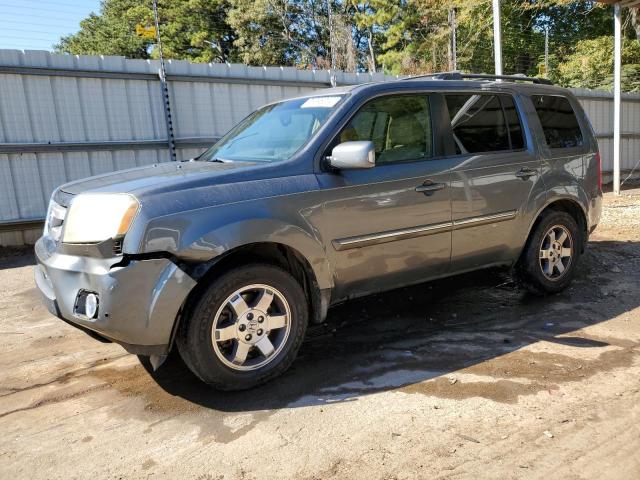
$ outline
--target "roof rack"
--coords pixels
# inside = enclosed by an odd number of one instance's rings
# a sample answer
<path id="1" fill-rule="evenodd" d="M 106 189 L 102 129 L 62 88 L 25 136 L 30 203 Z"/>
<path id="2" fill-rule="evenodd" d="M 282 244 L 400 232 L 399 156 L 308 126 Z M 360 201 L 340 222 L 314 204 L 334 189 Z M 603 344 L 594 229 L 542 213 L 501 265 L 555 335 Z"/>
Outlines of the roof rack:
<path id="1" fill-rule="evenodd" d="M 553 83 L 548 79 L 536 77 L 528 77 L 522 74 L 510 75 L 473 74 L 466 74 L 459 72 L 442 72 L 438 73 L 428 74 L 406 77 L 405 80 L 411 80 L 423 78 L 431 78 L 435 80 L 462 80 L 467 79 L 490 80 L 528 81 L 536 84 L 553 85 Z"/>

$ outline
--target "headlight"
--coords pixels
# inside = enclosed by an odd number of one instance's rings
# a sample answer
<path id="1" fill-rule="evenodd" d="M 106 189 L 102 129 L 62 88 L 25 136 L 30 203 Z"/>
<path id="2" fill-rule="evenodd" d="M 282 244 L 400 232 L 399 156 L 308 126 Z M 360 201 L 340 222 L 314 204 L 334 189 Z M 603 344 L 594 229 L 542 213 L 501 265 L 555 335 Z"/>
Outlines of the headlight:
<path id="1" fill-rule="evenodd" d="M 115 238 L 126 234 L 139 208 L 139 203 L 133 196 L 126 194 L 79 194 L 72 201 L 64 225 L 63 237 L 62 241 L 66 243 L 95 243 L 104 241 L 110 238 Z"/>
<path id="2" fill-rule="evenodd" d="M 44 228 L 43 234 L 48 236 L 57 243 L 60 239 L 63 224 L 66 214 L 66 209 L 53 200 L 53 196 L 50 202 Z"/>

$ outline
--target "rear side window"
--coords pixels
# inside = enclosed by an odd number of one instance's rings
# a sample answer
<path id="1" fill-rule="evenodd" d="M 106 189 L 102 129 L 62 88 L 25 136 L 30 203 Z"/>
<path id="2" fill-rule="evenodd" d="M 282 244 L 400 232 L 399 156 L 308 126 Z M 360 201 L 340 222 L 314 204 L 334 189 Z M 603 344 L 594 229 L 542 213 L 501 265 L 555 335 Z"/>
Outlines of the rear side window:
<path id="1" fill-rule="evenodd" d="M 449 94 L 445 96 L 449 112 L 456 149 L 458 154 L 487 152 L 494 151 L 505 151 L 524 148 L 522 129 L 514 101 L 510 95 L 472 94 Z"/>
<path id="2" fill-rule="evenodd" d="M 583 145 L 583 136 L 575 113 L 570 103 L 565 97 L 548 95 L 535 95 L 531 97 L 535 107 L 541 123 L 547 145 L 551 148 L 571 148 L 578 147 Z"/>

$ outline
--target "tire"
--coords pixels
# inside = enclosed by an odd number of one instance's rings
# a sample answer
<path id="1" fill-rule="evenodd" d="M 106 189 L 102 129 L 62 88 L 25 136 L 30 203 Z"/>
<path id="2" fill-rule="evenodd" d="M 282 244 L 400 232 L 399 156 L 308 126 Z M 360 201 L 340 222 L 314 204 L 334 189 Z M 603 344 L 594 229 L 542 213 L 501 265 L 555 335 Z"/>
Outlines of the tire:
<path id="1" fill-rule="evenodd" d="M 304 291 L 292 275 L 280 268 L 266 264 L 250 264 L 229 271 L 216 279 L 202 291 L 186 309 L 177 339 L 178 350 L 190 370 L 203 381 L 220 390 L 241 390 L 251 388 L 281 375 L 293 362 L 302 343 L 308 322 L 308 307 Z"/>
<path id="2" fill-rule="evenodd" d="M 536 294 L 550 294 L 557 293 L 565 289 L 571 282 L 575 274 L 579 258 L 583 249 L 584 237 L 575 220 L 571 215 L 563 211 L 550 210 L 542 214 L 530 235 L 516 269 L 519 279 L 525 288 Z M 567 239 L 563 240 L 563 233 L 567 235 Z M 553 229 L 553 238 L 549 235 Z M 555 243 L 550 241 L 556 239 Z M 570 248 L 570 252 L 566 248 Z"/>

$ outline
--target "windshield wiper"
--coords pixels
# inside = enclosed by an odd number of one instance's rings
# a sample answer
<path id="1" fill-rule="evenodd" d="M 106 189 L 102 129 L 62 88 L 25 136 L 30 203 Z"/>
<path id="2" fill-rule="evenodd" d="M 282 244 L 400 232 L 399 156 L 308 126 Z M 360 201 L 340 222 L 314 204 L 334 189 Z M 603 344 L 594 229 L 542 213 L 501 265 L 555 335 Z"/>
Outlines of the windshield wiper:
<path id="1" fill-rule="evenodd" d="M 231 163 L 234 161 L 232 160 L 217 158 L 213 157 L 215 158 L 205 160 L 201 159 L 202 155 L 197 156 L 186 161 L 190 162 L 203 161 L 209 162 L 224 163 Z"/>

